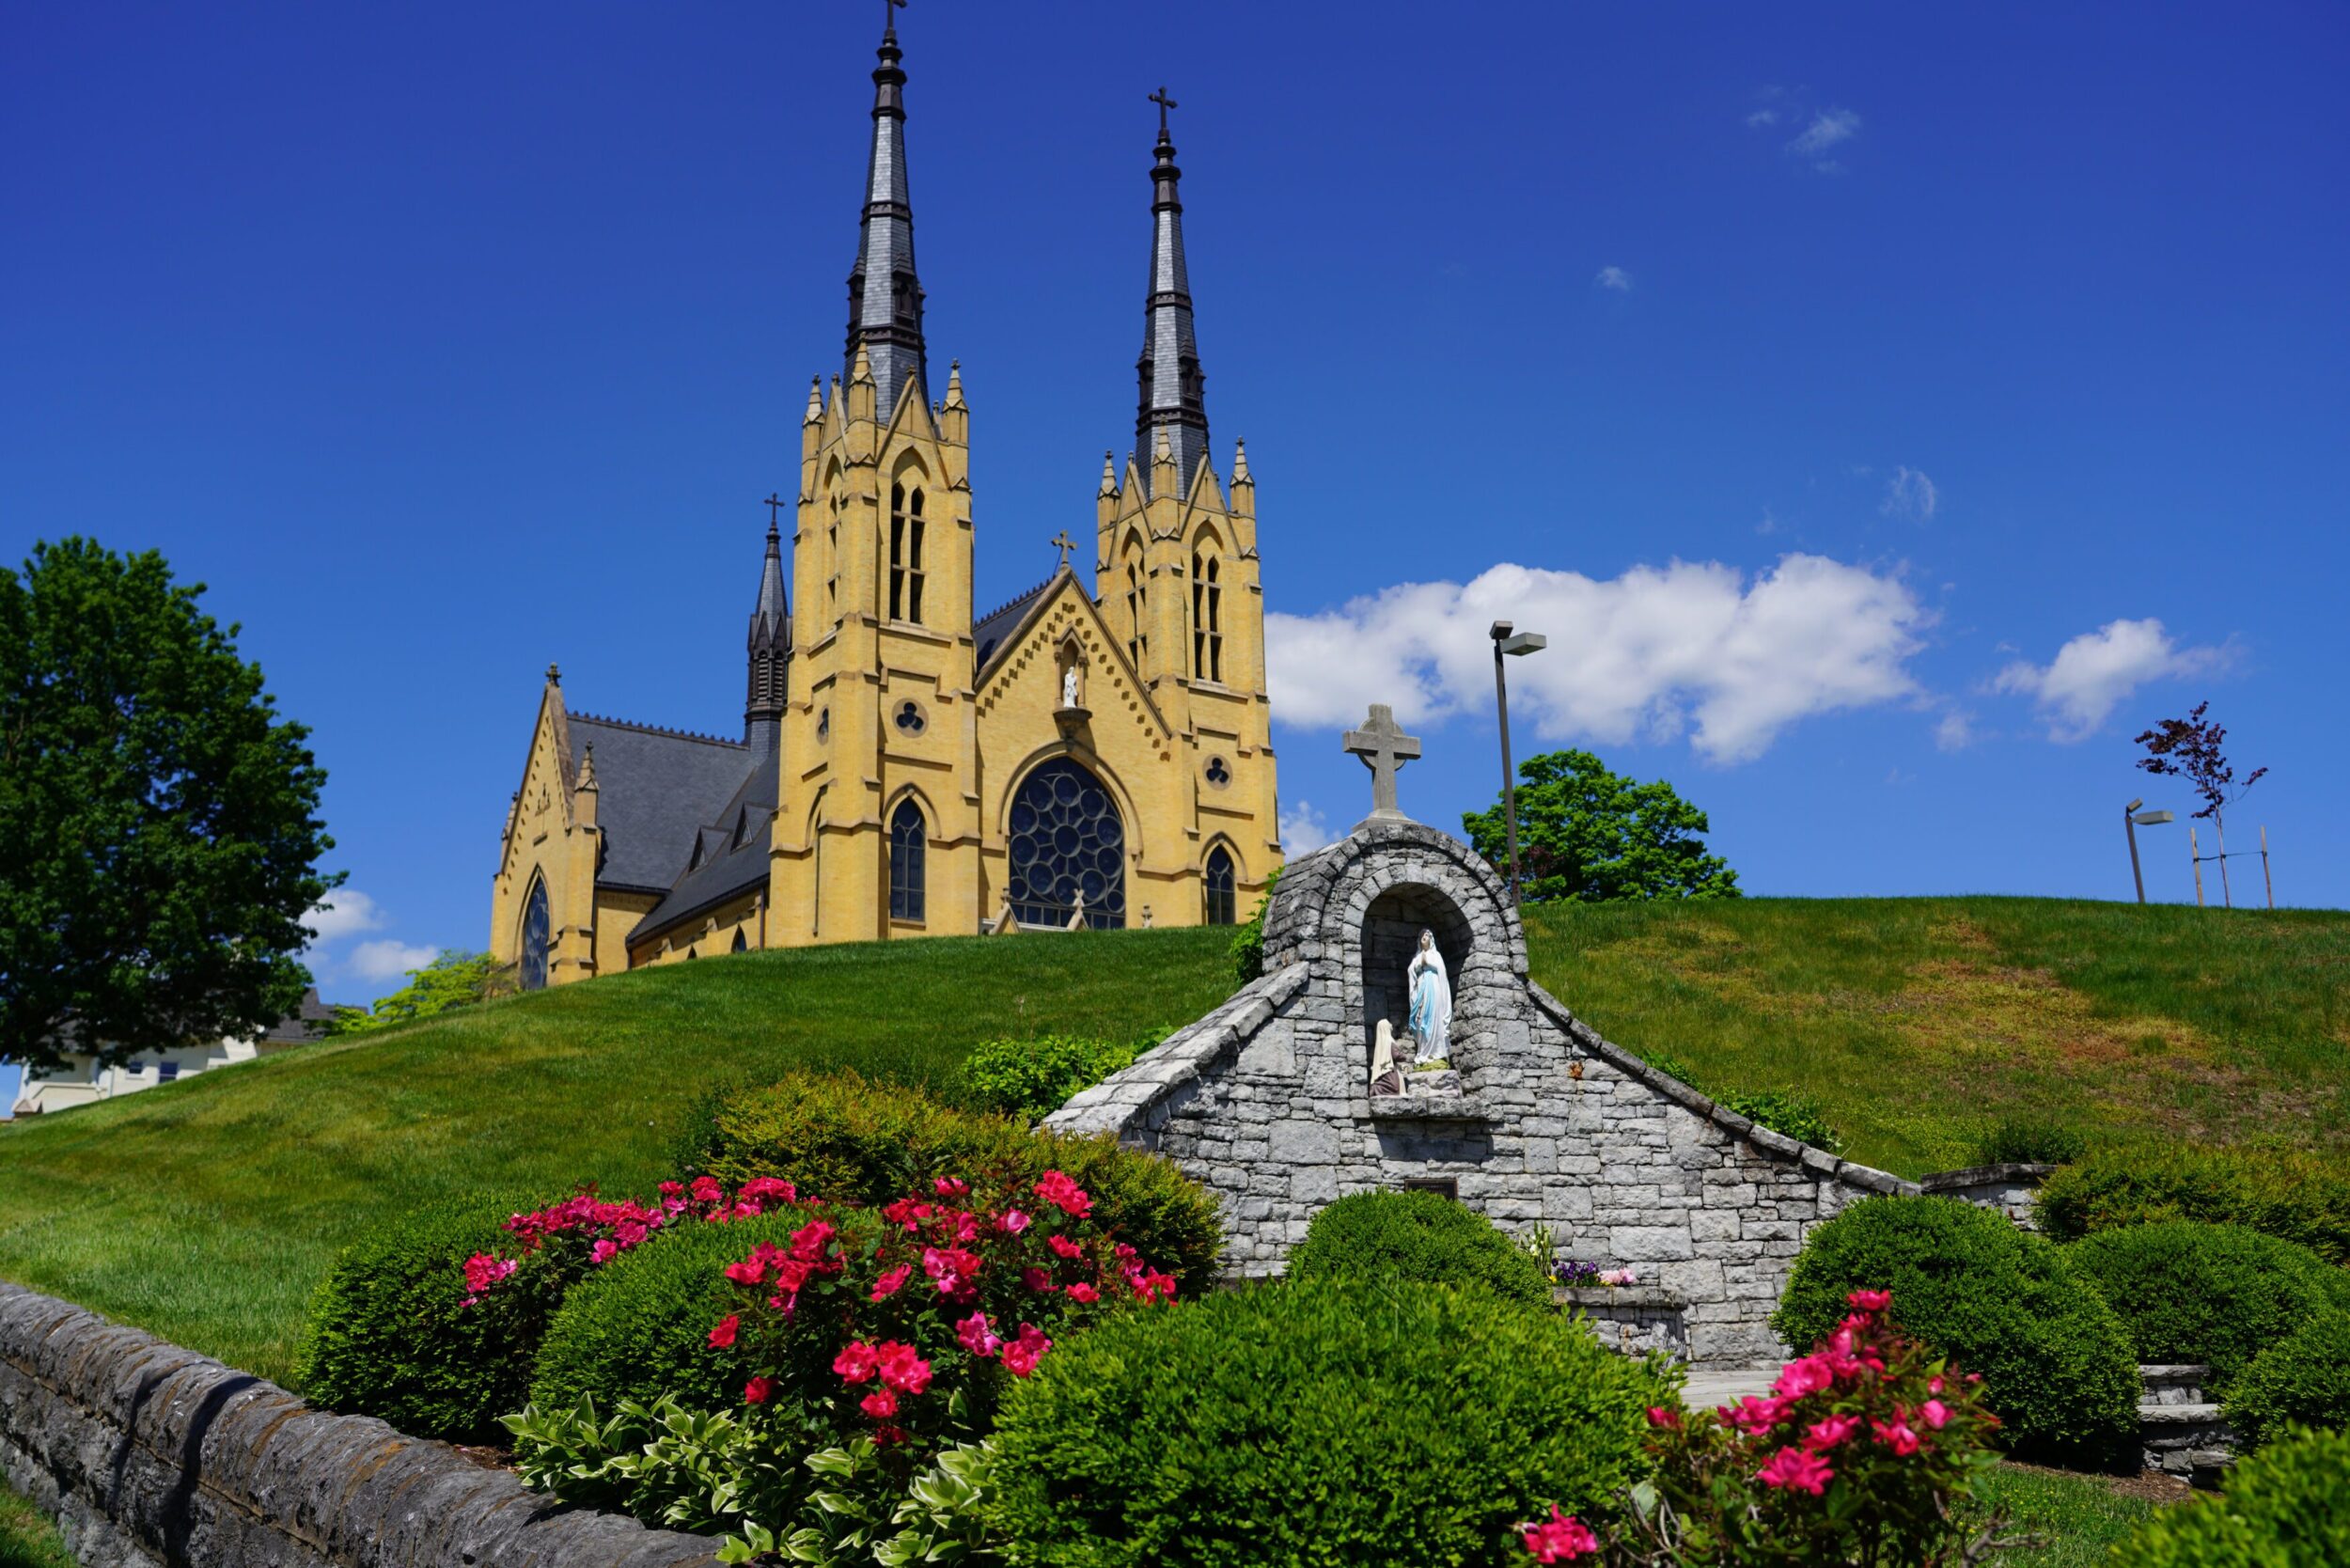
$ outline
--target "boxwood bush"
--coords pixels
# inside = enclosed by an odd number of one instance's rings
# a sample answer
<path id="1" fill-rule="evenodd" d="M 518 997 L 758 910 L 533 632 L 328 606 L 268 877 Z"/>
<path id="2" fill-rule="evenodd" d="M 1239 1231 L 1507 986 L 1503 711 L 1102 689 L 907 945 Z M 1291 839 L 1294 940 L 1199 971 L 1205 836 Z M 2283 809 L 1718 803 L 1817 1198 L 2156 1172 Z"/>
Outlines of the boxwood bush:
<path id="1" fill-rule="evenodd" d="M 975 1048 L 960 1068 L 958 1099 L 967 1109 L 1006 1115 L 1031 1123 L 1053 1112 L 1075 1094 L 1121 1070 L 1171 1031 L 1162 1027 L 1136 1041 L 1121 1043 L 1072 1035 L 1049 1035 L 1033 1039 L 987 1041 Z"/>
<path id="2" fill-rule="evenodd" d="M 1311 1221 L 1306 1238 L 1289 1254 L 1288 1276 L 1299 1281 L 1331 1278 L 1391 1279 L 1431 1284 L 1480 1286 L 1531 1305 L 1549 1300 L 1549 1281 L 1543 1263 L 1516 1245 L 1481 1215 L 1441 1194 L 1421 1190 L 1362 1192 L 1340 1199 L 1323 1209 Z"/>
<path id="3" fill-rule="evenodd" d="M 381 1223 L 340 1254 L 314 1296 L 297 1362 L 296 1386 L 314 1402 L 338 1411 L 379 1417 L 408 1434 L 454 1441 L 494 1441 L 504 1436 L 497 1417 L 521 1406 L 534 1355 L 560 1299 L 553 1291 L 518 1284 L 464 1307 L 463 1262 L 512 1240 L 499 1229 L 502 1221 L 536 1200 L 476 1198 L 436 1205 Z"/>
<path id="4" fill-rule="evenodd" d="M 650 1405 L 666 1391 L 696 1410 L 720 1410 L 741 1404 L 744 1375 L 738 1352 L 710 1347 L 708 1333 L 728 1310 L 724 1267 L 740 1261 L 760 1241 L 787 1247 L 791 1231 L 809 1222 L 806 1211 L 789 1209 L 762 1216 L 677 1226 L 603 1265 L 569 1291 L 540 1345 L 529 1385 L 529 1400 L 542 1411 L 572 1409 L 586 1393 L 607 1414 L 625 1397 Z M 837 1223 L 873 1223 L 868 1215 L 833 1212 Z"/>
<path id="5" fill-rule="evenodd" d="M 1847 1313 L 1846 1294 L 1858 1288 L 1892 1291 L 1891 1318 L 1914 1336 L 1983 1380 L 1987 1397 L 2017 1451 L 2098 1462 L 2118 1458 L 2136 1436 L 2139 1379 L 2128 1335 L 2112 1309 L 2048 1240 L 2019 1230 L 1998 1213 L 1943 1196 L 1865 1199 L 1812 1231 L 1797 1259 L 1773 1325 L 1792 1345 L 1807 1348 L 1832 1331 Z"/>
<path id="6" fill-rule="evenodd" d="M 2329 1430 L 2350 1429 L 2350 1312 L 2320 1311 L 2257 1356 L 2228 1390 L 2222 1403 L 2227 1420 L 2247 1447 L 2260 1447 L 2295 1424 Z"/>
<path id="7" fill-rule="evenodd" d="M 778 1176 L 826 1200 L 878 1208 L 941 1177 L 1000 1169 L 1035 1175 L 1059 1168 L 1090 1193 L 1103 1221 L 1154 1264 L 1175 1276 L 1184 1294 L 1198 1294 L 1214 1282 L 1223 1240 L 1217 1202 L 1166 1159 L 1120 1147 L 1110 1137 L 1081 1138 L 1034 1131 L 1010 1117 L 964 1113 L 913 1089 L 870 1082 L 853 1073 L 794 1075 L 776 1084 L 727 1092 L 698 1113 L 681 1149 L 687 1174 L 709 1173 L 731 1188 L 753 1176 Z"/>
<path id="8" fill-rule="evenodd" d="M 985 1505 L 1011 1560 L 1043 1568 L 1424 1568 L 1430 1564 L 1516 1565 L 1528 1560 L 1511 1527 L 1560 1504 L 1570 1513 L 1593 1508 L 1640 1473 L 1645 1406 L 1668 1402 L 1666 1373 L 1606 1350 L 1571 1321 L 1481 1292 L 1349 1280 L 1282 1283 L 1109 1320 L 1047 1356 L 1036 1375 L 1010 1388 L 999 1416 L 992 1473 L 1000 1489 Z"/>
<path id="9" fill-rule="evenodd" d="M 2350 1562 L 2350 1488 L 2342 1483 L 2350 1471 L 2350 1434 L 2299 1432 L 2240 1462 L 2230 1473 L 2224 1494 L 2161 1509 L 2127 1541 L 2115 1548 L 2114 1561 L 2135 1568 L 2295 1568 Z"/>
<path id="10" fill-rule="evenodd" d="M 2286 1337 L 2313 1314 L 2334 1306 L 2350 1307 L 2350 1278 L 2301 1247 L 2238 1226 L 2170 1221 L 2094 1233 L 2064 1249 L 2075 1267 L 2095 1285 L 2127 1327 L 2138 1361 L 2148 1363 L 2206 1363 L 2212 1368 L 2212 1388 L 2223 1390 L 2261 1351 Z"/>
<path id="11" fill-rule="evenodd" d="M 2270 1149 L 2138 1146 L 2099 1150 L 2053 1174 L 2038 1194 L 2036 1211 L 2042 1231 L 2063 1243 L 2101 1231 L 2171 1219 L 2237 1224 L 2310 1247 L 2331 1264 L 2350 1263 L 2350 1163 L 2341 1155 Z"/>

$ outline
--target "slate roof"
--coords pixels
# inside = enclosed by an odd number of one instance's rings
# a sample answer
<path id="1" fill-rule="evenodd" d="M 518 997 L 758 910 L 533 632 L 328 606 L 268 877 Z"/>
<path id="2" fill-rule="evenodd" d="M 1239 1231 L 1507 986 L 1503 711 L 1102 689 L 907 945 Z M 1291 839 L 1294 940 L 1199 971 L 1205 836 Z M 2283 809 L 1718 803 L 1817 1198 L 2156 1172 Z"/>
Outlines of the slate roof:
<path id="1" fill-rule="evenodd" d="M 986 671 L 996 648 L 1015 632 L 1029 611 L 1053 585 L 1053 579 L 1048 579 L 979 619 L 973 628 L 977 670 Z"/>
<path id="2" fill-rule="evenodd" d="M 697 827 L 714 821 L 749 775 L 754 758 L 745 744 L 573 713 L 567 718 L 574 768 L 593 745 L 595 778 L 599 789 L 598 818 L 606 848 L 597 876 L 597 886 L 668 893 L 686 864 Z"/>
<path id="3" fill-rule="evenodd" d="M 679 835 L 671 843 L 689 864 L 666 894 L 633 929 L 628 939 L 632 945 L 763 886 L 768 876 L 773 811 L 777 798 L 779 757 L 772 752 L 762 759 L 721 808 L 691 833 Z"/>
<path id="4" fill-rule="evenodd" d="M 336 1015 L 334 1007 L 321 1001 L 317 987 L 306 988 L 295 1012 L 274 1025 L 260 1035 L 262 1041 L 279 1043 L 302 1043 L 321 1038 L 326 1025 Z"/>

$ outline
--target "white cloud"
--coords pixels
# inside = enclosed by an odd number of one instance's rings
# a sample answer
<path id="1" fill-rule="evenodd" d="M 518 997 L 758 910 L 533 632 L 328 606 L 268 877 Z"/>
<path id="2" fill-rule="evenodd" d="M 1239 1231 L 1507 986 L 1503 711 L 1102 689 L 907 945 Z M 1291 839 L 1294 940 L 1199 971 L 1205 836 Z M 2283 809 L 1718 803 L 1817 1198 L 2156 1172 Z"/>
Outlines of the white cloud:
<path id="1" fill-rule="evenodd" d="M 1336 835 L 1321 813 L 1302 798 L 1292 808 L 1284 809 L 1278 815 L 1278 833 L 1285 855 L 1292 858 L 1309 853 L 1332 841 Z"/>
<path id="2" fill-rule="evenodd" d="M 2226 648 L 2182 648 L 2169 635 L 2159 619 L 2119 619 L 2068 640 L 2044 668 L 2021 660 L 2010 664 L 1994 680 L 1993 690 L 2032 696 L 2048 726 L 2051 739 L 2063 743 L 2078 742 L 2095 731 L 2140 685 L 2158 680 L 2201 674 L 2224 666 L 2231 653 Z"/>
<path id="3" fill-rule="evenodd" d="M 384 913 L 368 894 L 345 886 L 332 892 L 305 917 L 305 924 L 312 933 L 314 945 L 335 941 L 351 934 L 380 928 L 385 921 Z"/>
<path id="4" fill-rule="evenodd" d="M 1778 123 L 1779 116 L 1776 109 L 1765 107 L 1750 113 L 1746 118 L 1745 124 L 1754 128 L 1767 127 Z"/>
<path id="5" fill-rule="evenodd" d="M 1807 128 L 1786 144 L 1787 150 L 1799 156 L 1817 159 L 1831 149 L 1856 136 L 1861 126 L 1860 117 L 1855 112 L 1840 108 L 1831 108 L 1815 113 Z"/>
<path id="6" fill-rule="evenodd" d="M 1882 515 L 1919 523 L 1930 521 L 1938 510 L 1938 489 L 1925 473 L 1898 465 L 1888 480 L 1880 510 Z"/>
<path id="7" fill-rule="evenodd" d="M 410 945 L 388 938 L 362 943 L 351 954 L 344 967 L 350 974 L 369 981 L 385 981 L 400 978 L 409 971 L 428 965 L 438 954 L 438 949 L 429 946 Z"/>
<path id="8" fill-rule="evenodd" d="M 1624 269 L 1618 266 L 1610 265 L 1602 268 L 1596 275 L 1595 281 L 1598 286 L 1619 291 L 1630 291 L 1634 286 L 1631 276 Z"/>
<path id="9" fill-rule="evenodd" d="M 1740 762 L 1762 754 L 1787 726 L 1812 714 L 1911 698 L 1919 690 L 1906 666 L 1932 615 L 1898 577 L 1808 554 L 1791 554 L 1749 584 L 1739 570 L 1717 562 L 1634 568 L 1612 581 L 1512 564 L 1496 565 L 1471 581 L 1402 584 L 1312 616 L 1269 614 L 1265 619 L 1273 710 L 1290 726 L 1334 728 L 1360 722 L 1371 702 L 1391 702 L 1402 722 L 1423 722 L 1461 712 L 1484 713 L 1492 701 L 1490 620 L 1505 618 L 1552 637 L 1546 651 L 1511 662 L 1512 705 L 1545 741 L 1667 739 L 1690 729 L 1693 747 L 1711 762 Z"/>
<path id="10" fill-rule="evenodd" d="M 1935 737 L 1937 748 L 1945 752 L 1957 752 L 1975 743 L 1978 737 L 1973 726 L 1973 713 L 1958 710 L 1952 710 L 1944 713 L 1936 725 Z"/>

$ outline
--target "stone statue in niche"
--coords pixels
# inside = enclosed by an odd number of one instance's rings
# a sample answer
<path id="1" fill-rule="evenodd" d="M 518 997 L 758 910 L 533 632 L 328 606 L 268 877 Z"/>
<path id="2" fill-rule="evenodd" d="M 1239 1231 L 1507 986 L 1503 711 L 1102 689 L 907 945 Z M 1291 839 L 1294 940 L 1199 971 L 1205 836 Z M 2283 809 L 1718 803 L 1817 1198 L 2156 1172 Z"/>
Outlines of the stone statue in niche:
<path id="1" fill-rule="evenodd" d="M 1418 949 L 1407 970 L 1410 999 L 1409 1024 L 1416 1044 L 1415 1067 L 1449 1063 L 1452 999 L 1444 962 L 1432 932 L 1422 930 Z"/>
<path id="2" fill-rule="evenodd" d="M 1391 1022 L 1384 1018 L 1377 1021 L 1374 1037 L 1369 1094 L 1375 1098 L 1401 1096 L 1404 1091 L 1403 1074 L 1396 1059 L 1396 1042 Z"/>
<path id="3" fill-rule="evenodd" d="M 1080 698 L 1080 679 L 1077 666 L 1073 662 L 1062 670 L 1061 688 L 1061 706 L 1065 709 L 1074 709 L 1083 706 Z"/>

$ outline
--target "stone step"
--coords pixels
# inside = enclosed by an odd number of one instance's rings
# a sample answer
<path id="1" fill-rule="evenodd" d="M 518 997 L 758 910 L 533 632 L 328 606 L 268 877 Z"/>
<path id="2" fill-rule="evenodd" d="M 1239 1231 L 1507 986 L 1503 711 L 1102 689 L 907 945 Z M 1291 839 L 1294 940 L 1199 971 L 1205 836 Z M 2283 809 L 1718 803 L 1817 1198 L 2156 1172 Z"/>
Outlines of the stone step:
<path id="1" fill-rule="evenodd" d="M 2220 1423 L 2224 1419 L 2219 1404 L 2206 1403 L 2140 1403 L 2138 1413 L 2141 1426 L 2172 1427 Z"/>

